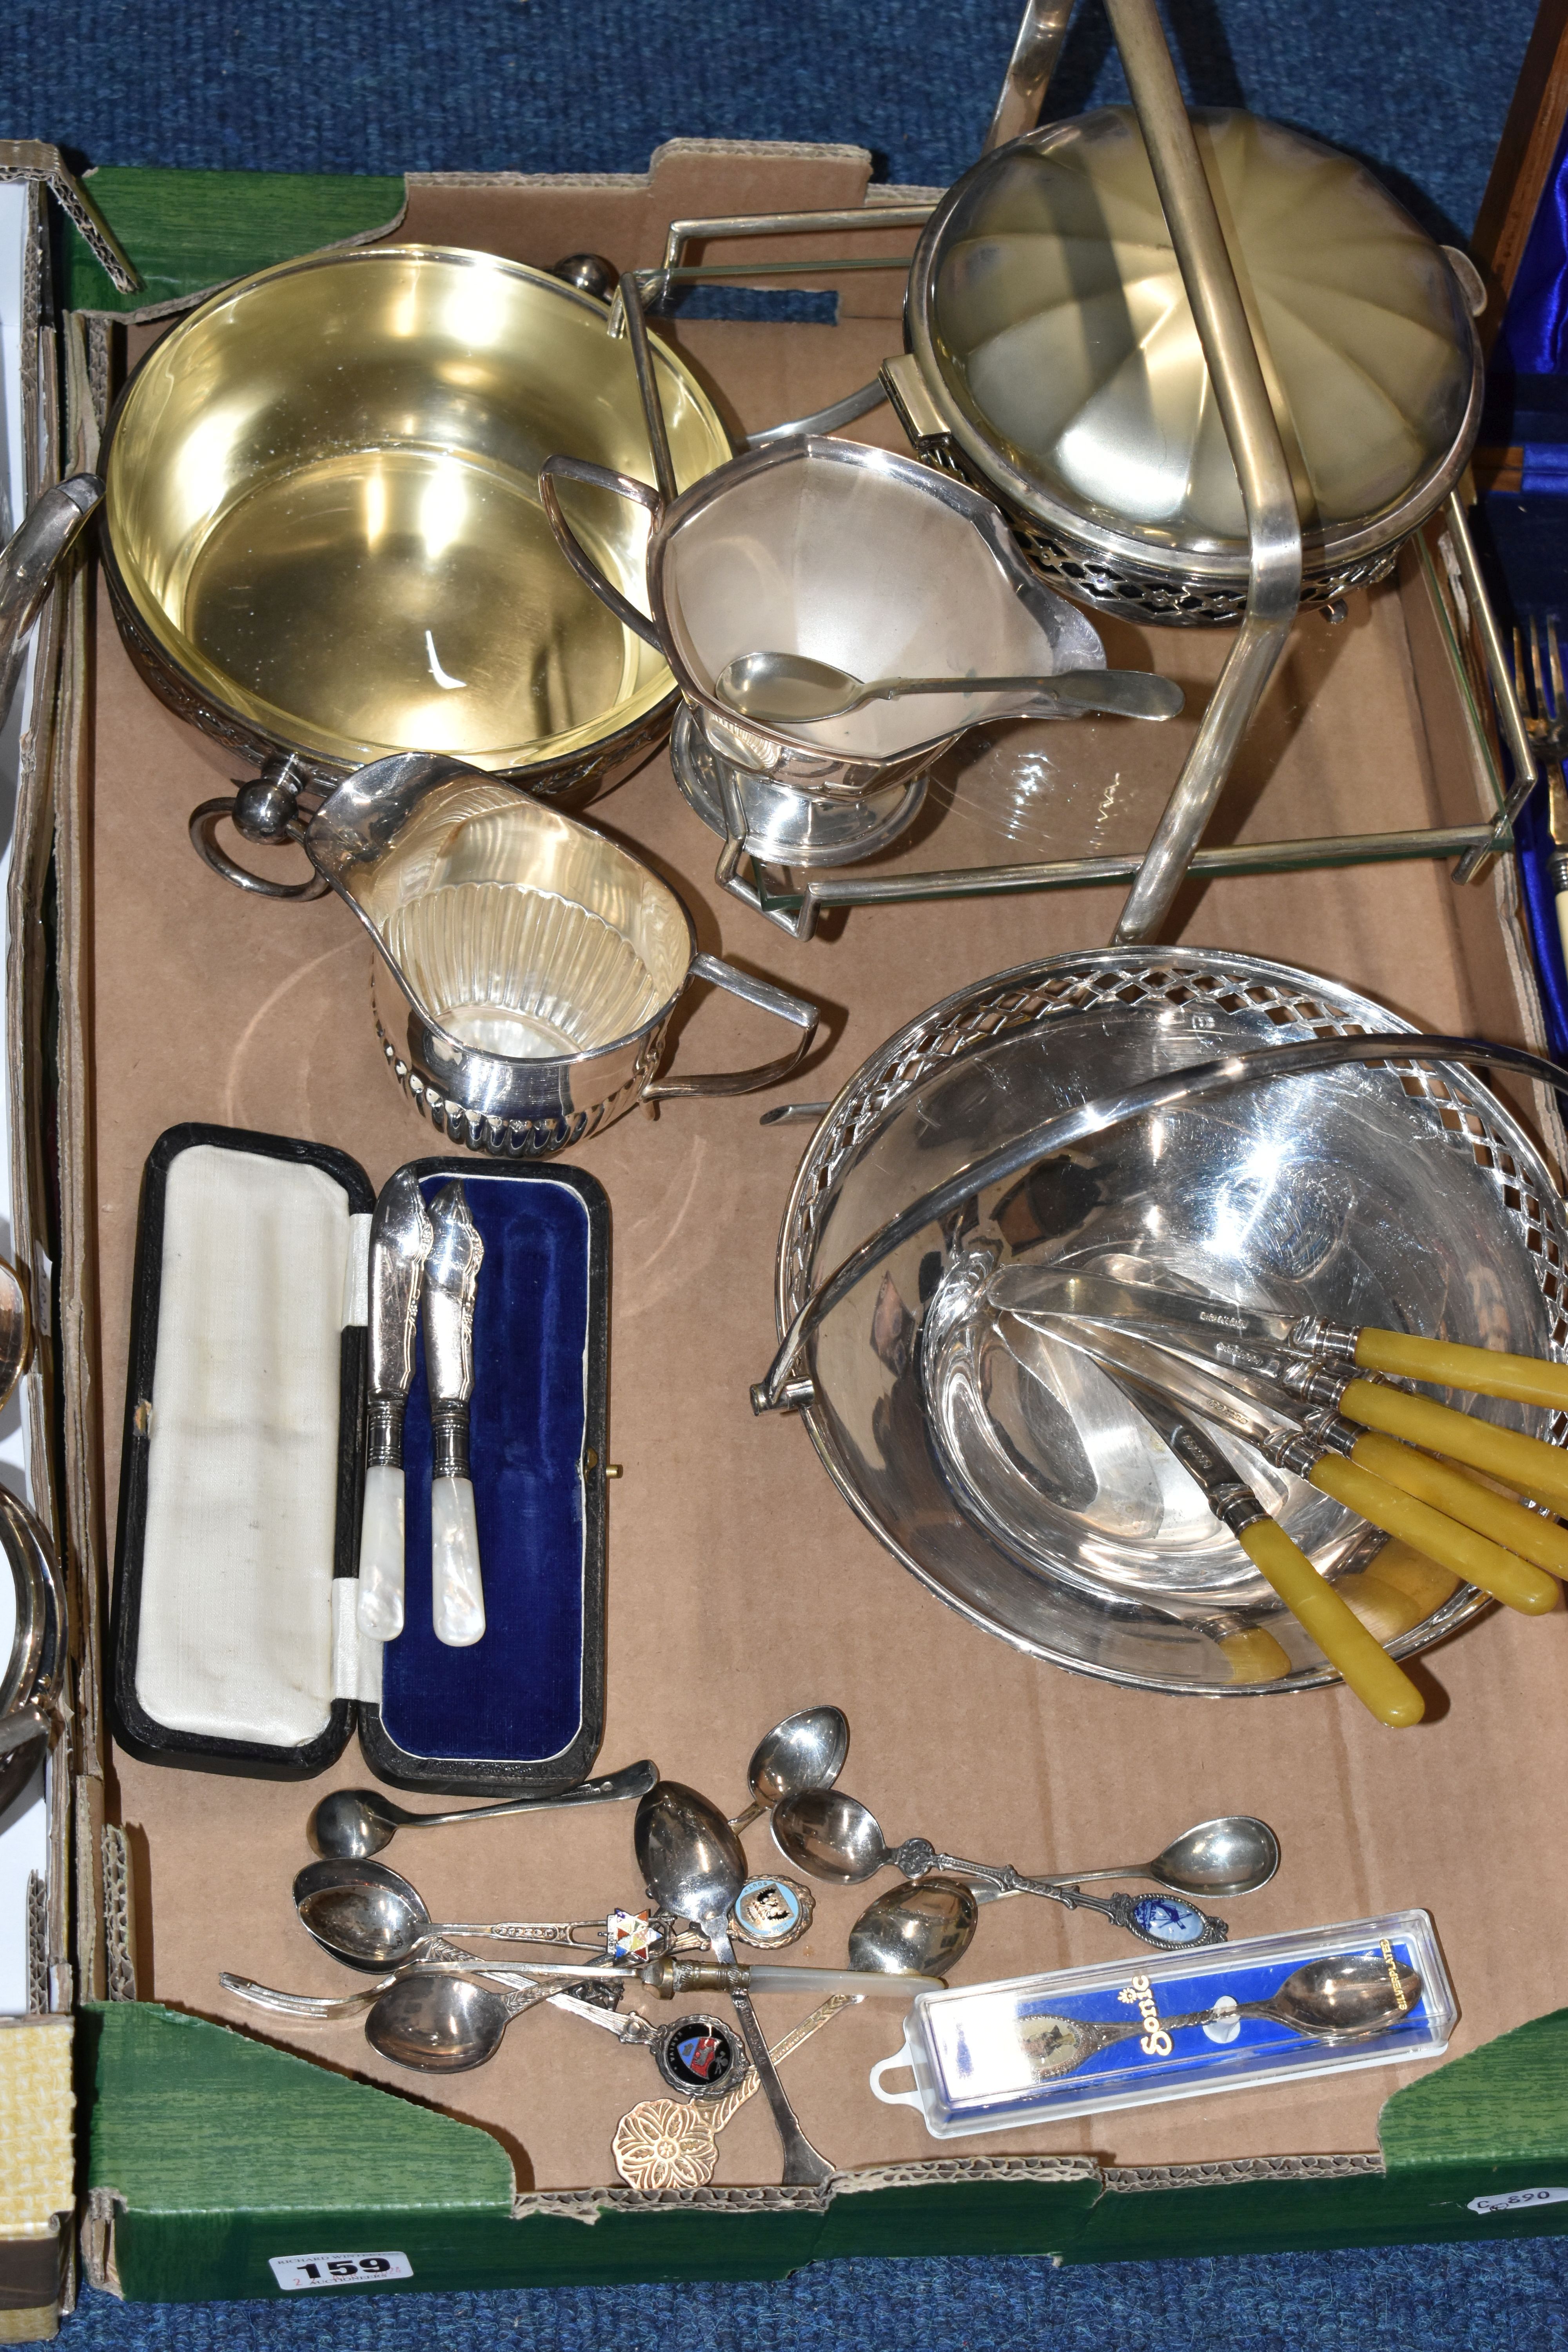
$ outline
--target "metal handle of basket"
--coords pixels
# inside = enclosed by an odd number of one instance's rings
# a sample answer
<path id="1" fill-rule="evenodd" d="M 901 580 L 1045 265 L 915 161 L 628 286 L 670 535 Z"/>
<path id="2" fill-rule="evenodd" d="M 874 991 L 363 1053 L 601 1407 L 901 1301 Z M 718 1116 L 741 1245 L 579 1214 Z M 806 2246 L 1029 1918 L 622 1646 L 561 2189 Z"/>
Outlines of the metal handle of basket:
<path id="1" fill-rule="evenodd" d="M 677 1077 L 654 1082 L 644 1088 L 644 1100 L 739 1095 L 755 1090 L 786 1076 L 798 1065 L 811 1045 L 820 1016 L 819 1008 L 712 956 L 699 952 L 692 960 L 688 980 L 706 981 L 751 1005 L 786 1022 L 801 1034 L 789 1052 L 769 1062 L 740 1071 Z"/>
<path id="2" fill-rule="evenodd" d="M 564 517 L 554 485 L 559 478 L 609 490 L 644 507 L 650 516 L 650 527 L 657 528 L 665 509 L 659 494 L 644 482 L 588 461 L 555 454 L 545 459 L 539 478 L 540 498 L 545 515 L 560 550 L 577 576 L 625 626 L 648 645 L 662 651 L 658 632 L 650 619 L 631 604 L 583 548 Z"/>
<path id="3" fill-rule="evenodd" d="M 1184 767 L 1125 902 L 1115 933 L 1117 944 L 1147 939 L 1158 929 L 1179 888 L 1216 803 L 1234 757 L 1281 653 L 1300 600 L 1302 557 L 1300 520 L 1290 469 L 1209 184 L 1153 0 L 1107 0 L 1108 12 L 1242 491 L 1249 540 L 1249 583 L 1246 614 Z"/>
<path id="4" fill-rule="evenodd" d="M 1158 1076 L 1031 1123 L 1018 1137 L 994 1150 L 927 1192 L 860 1244 L 810 1295 L 789 1326 L 765 1378 L 751 1390 L 753 1411 L 762 1414 L 795 1401 L 785 1396 L 805 1341 L 825 1316 L 906 1242 L 986 1191 L 1054 1154 L 1142 1118 L 1184 1107 L 1193 1101 L 1271 1079 L 1300 1076 L 1344 1064 L 1460 1063 L 1510 1068 L 1557 1091 L 1568 1088 L 1568 1068 L 1524 1049 L 1466 1037 L 1399 1032 L 1338 1036 L 1257 1047 Z"/>

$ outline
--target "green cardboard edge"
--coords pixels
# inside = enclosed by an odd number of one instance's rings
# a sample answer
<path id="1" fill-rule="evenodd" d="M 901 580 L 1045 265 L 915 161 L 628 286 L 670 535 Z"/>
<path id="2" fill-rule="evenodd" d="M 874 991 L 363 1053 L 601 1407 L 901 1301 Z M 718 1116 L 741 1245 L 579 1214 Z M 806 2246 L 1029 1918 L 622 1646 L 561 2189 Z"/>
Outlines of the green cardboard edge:
<path id="1" fill-rule="evenodd" d="M 144 281 L 139 292 L 121 294 L 74 227 L 65 229 L 65 302 L 70 310 L 124 317 L 155 314 L 261 268 L 322 248 L 366 241 L 393 231 L 403 217 L 407 195 L 403 177 L 188 171 L 109 166 L 89 173 L 83 184 Z"/>
<path id="2" fill-rule="evenodd" d="M 395 2291 L 783 2277 L 811 2261 L 853 2256 L 1035 2255 L 1071 2263 L 1520 2237 L 1568 2231 L 1568 2201 L 1478 2216 L 1471 2199 L 1568 2186 L 1568 2009 L 1532 2021 L 1395 2092 L 1382 2111 L 1383 2173 L 1224 2180 L 1130 2190 L 1108 2188 L 1091 2175 L 1062 2181 L 970 2178 L 841 2192 L 821 2210 L 780 2210 L 759 2205 L 601 2207 L 595 2221 L 547 2211 L 512 2219 L 512 2168 L 499 2141 L 418 2103 L 199 2018 L 149 2004 L 99 2004 L 81 2012 L 79 2096 L 90 2120 L 87 2185 L 116 2198 L 115 2263 L 129 2300 L 178 2302 L 279 2295 L 268 2257 L 321 2252 L 405 2253 L 414 2275 Z"/>

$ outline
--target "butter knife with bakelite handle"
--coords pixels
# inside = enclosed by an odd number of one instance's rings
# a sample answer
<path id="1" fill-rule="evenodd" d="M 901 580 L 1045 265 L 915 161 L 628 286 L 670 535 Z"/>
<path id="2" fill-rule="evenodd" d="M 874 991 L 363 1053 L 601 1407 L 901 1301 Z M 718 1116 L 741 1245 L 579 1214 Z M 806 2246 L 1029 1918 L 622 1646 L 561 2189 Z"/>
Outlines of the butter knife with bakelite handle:
<path id="1" fill-rule="evenodd" d="M 986 1284 L 987 1297 L 995 1307 L 1017 1313 L 1039 1311 L 1138 1325 L 1159 1321 L 1186 1327 L 1192 1340 L 1201 1337 L 1211 1345 L 1232 1339 L 1320 1362 L 1352 1363 L 1361 1370 L 1568 1412 L 1568 1363 L 1382 1329 L 1338 1324 L 1319 1317 L 1290 1318 L 1267 1314 L 1156 1285 L 1062 1273 L 1020 1261 L 999 1269 Z"/>
<path id="2" fill-rule="evenodd" d="M 1421 1720 L 1425 1703 L 1418 1689 L 1281 1527 L 1268 1516 L 1260 1500 L 1225 1455 L 1163 1389 L 1099 1357 L 1102 1370 L 1161 1437 L 1263 1578 L 1359 1699 L 1379 1721 L 1392 1727 L 1406 1727 Z"/>
<path id="3" fill-rule="evenodd" d="M 1469 1583 L 1524 1613 L 1540 1614 L 1556 1606 L 1558 1587 L 1542 1569 L 1497 1540 L 1497 1526 L 1479 1528 L 1473 1497 L 1486 1492 L 1466 1480 L 1466 1517 L 1437 1509 L 1429 1458 L 1405 1445 L 1390 1444 L 1372 1463 L 1367 1433 L 1327 1409 L 1303 1417 L 1300 1401 L 1270 1376 L 1215 1366 L 1126 1328 L 1036 1317 L 1021 1319 L 1028 1329 L 1048 1321 L 1058 1336 L 1082 1349 L 1115 1377 L 1128 1375 L 1153 1384 L 1185 1408 L 1243 1435 L 1265 1454 Z M 1489 1438 L 1514 1434 L 1457 1414 L 1447 1415 L 1464 1431 L 1483 1430 Z M 1325 1372 L 1331 1407 L 1344 1381 Z M 1376 1391 L 1404 1405 L 1422 1402 L 1394 1390 Z"/>

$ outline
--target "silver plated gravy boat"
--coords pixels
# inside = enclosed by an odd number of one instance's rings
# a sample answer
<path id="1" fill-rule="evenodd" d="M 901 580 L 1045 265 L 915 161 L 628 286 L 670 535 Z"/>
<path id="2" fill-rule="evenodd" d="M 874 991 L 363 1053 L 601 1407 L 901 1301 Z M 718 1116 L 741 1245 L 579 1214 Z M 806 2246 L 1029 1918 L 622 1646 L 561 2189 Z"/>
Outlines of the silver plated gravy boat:
<path id="1" fill-rule="evenodd" d="M 539 483 L 543 508 L 566 560 L 625 625 L 661 650 L 684 698 L 671 755 L 678 783 L 696 811 L 738 851 L 800 865 L 851 862 L 874 853 L 914 819 L 931 765 L 967 729 L 1009 714 L 1005 693 L 973 691 L 874 703 L 849 713 L 786 726 L 743 718 L 717 687 L 728 664 L 758 646 L 829 661 L 864 677 L 897 675 L 987 677 L 1007 669 L 1043 679 L 1064 670 L 1104 667 L 1104 649 L 1093 625 L 1034 575 L 993 502 L 968 486 L 905 457 L 854 442 L 802 436 L 768 444 L 721 467 L 673 499 L 632 478 L 563 456 L 548 458 Z M 560 505 L 557 481 L 610 490 L 647 509 L 646 614 L 632 605 L 574 537 Z M 1041 717 L 1082 715 L 1068 702 Z"/>
<path id="2" fill-rule="evenodd" d="M 581 1140 L 643 1100 L 744 1093 L 783 1077 L 808 1049 L 817 1021 L 816 1007 L 698 950 L 691 919 L 680 898 L 635 855 L 598 832 L 453 759 L 402 753 L 361 769 L 338 787 L 297 834 L 318 872 L 356 914 L 410 1005 L 405 1049 L 375 1015 L 385 1056 L 410 1098 L 454 1141 L 503 1157 L 542 1158 Z M 658 1075 L 675 1006 L 691 982 L 707 982 L 781 1019 L 796 1033 L 787 1053 L 751 1069 L 662 1079 Z"/>

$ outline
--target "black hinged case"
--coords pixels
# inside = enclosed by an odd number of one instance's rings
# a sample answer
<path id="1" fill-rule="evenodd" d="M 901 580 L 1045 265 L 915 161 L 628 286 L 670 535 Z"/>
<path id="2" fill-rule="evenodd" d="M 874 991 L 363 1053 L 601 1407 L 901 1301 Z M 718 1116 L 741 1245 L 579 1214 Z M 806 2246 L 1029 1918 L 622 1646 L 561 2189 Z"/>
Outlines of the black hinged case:
<path id="1" fill-rule="evenodd" d="M 474 1305 L 470 1454 L 486 1610 L 486 1633 L 468 1649 L 437 1643 L 431 1623 L 429 1508 L 432 1448 L 421 1339 L 405 1420 L 405 1622 L 396 1640 L 372 1642 L 359 1629 L 355 1606 L 364 1449 L 369 1233 L 375 1195 L 363 1169 L 340 1150 L 298 1139 L 195 1124 L 166 1130 L 147 1158 L 140 1207 L 113 1599 L 113 1710 L 118 1738 L 142 1760 L 270 1778 L 308 1778 L 336 1760 L 355 1727 L 371 1771 L 398 1788 L 499 1796 L 555 1792 L 584 1777 L 599 1750 L 604 1717 L 608 1205 L 596 1180 L 574 1169 L 441 1157 L 411 1163 L 426 1199 L 457 1176 L 485 1245 Z"/>

